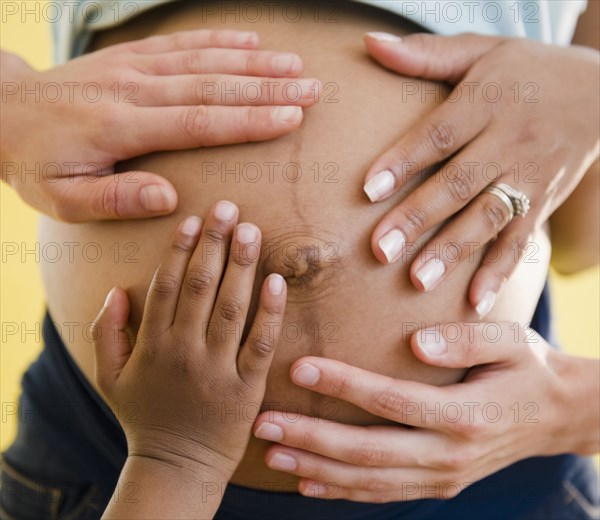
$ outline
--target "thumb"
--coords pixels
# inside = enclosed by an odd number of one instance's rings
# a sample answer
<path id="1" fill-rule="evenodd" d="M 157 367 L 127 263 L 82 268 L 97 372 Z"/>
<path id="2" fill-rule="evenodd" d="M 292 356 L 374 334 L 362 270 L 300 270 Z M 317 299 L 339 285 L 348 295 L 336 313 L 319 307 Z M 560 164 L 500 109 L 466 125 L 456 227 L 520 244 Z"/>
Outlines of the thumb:
<path id="1" fill-rule="evenodd" d="M 375 60 L 387 68 L 403 75 L 433 80 L 439 80 L 458 84 L 475 62 L 488 52 L 503 42 L 506 38 L 468 34 L 447 37 L 423 33 L 412 34 L 401 38 L 387 33 L 374 32 L 365 34 L 365 42 L 367 50 Z"/>
<path id="2" fill-rule="evenodd" d="M 135 171 L 96 177 L 79 176 L 68 178 L 62 178 L 57 181 L 53 190 L 55 217 L 68 222 L 81 222 L 98 220 L 143 218 L 169 214 L 174 210 L 177 204 L 177 194 L 173 186 L 165 179 L 158 175 L 146 172 Z"/>
<path id="3" fill-rule="evenodd" d="M 495 363 L 515 363 L 522 358 L 527 346 L 534 347 L 542 341 L 531 329 L 527 329 L 515 323 L 505 322 L 492 323 L 478 322 L 460 322 L 441 324 L 417 331 L 411 338 L 411 347 L 416 357 L 427 364 L 432 365 L 453 368 L 469 368 L 474 366 Z"/>
<path id="4" fill-rule="evenodd" d="M 128 297 L 125 291 L 119 287 L 115 287 L 109 292 L 103 307 L 93 323 L 92 332 L 94 343 L 94 365 L 96 382 L 104 394 L 109 396 L 115 383 L 132 352 L 129 336 L 125 329 L 127 325 L 130 307 Z"/>

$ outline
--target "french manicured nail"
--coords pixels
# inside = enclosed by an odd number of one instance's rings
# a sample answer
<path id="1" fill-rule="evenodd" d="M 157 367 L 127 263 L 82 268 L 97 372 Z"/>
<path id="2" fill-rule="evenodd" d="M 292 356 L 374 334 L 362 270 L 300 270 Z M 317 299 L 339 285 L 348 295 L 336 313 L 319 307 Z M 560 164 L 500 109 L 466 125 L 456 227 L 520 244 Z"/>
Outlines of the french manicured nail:
<path id="1" fill-rule="evenodd" d="M 268 466 L 273 469 L 281 471 L 292 471 L 296 470 L 297 466 L 297 460 L 293 457 L 289 455 L 281 453 L 275 453 L 269 461 Z"/>
<path id="2" fill-rule="evenodd" d="M 219 201 L 215 207 L 214 212 L 214 216 L 219 220 L 223 222 L 227 222 L 231 220 L 235 217 L 237 210 L 235 205 L 227 201 Z"/>
<path id="3" fill-rule="evenodd" d="M 273 423 L 263 422 L 257 429 L 254 435 L 260 439 L 276 442 L 280 441 L 283 437 L 283 431 L 281 427 Z"/>
<path id="4" fill-rule="evenodd" d="M 294 382 L 303 386 L 314 386 L 319 380 L 320 376 L 320 372 L 318 368 L 311 364 L 308 363 L 304 363 L 295 369 L 292 375 L 292 379 Z"/>
<path id="5" fill-rule="evenodd" d="M 171 189 L 161 185 L 150 185 L 144 187 L 140 192 L 140 201 L 142 205 L 147 211 L 158 212 L 168 211 L 174 207 L 177 199 Z"/>
<path id="6" fill-rule="evenodd" d="M 434 288 L 437 283 L 441 278 L 445 271 L 445 265 L 439 258 L 432 258 L 425 263 L 416 273 L 416 276 L 424 287 L 425 291 L 428 291 Z"/>
<path id="7" fill-rule="evenodd" d="M 258 229 L 254 225 L 248 224 L 241 224 L 237 227 L 236 234 L 237 238 L 239 242 L 246 244 L 251 244 L 256 242 L 258 238 Z"/>
<path id="8" fill-rule="evenodd" d="M 193 216 L 189 217 L 183 222 L 181 230 L 185 235 L 192 237 L 196 236 L 199 232 L 201 227 L 201 221 L 198 217 Z"/>
<path id="9" fill-rule="evenodd" d="M 283 291 L 284 287 L 284 281 L 282 276 L 278 274 L 270 274 L 268 281 L 268 288 L 269 292 L 273 295 L 281 295 Z"/>
<path id="10" fill-rule="evenodd" d="M 447 350 L 447 344 L 446 342 L 437 329 L 427 329 L 417 332 L 417 344 L 428 356 L 438 356 L 444 354 Z"/>
<path id="11" fill-rule="evenodd" d="M 273 115 L 275 119 L 281 122 L 287 123 L 291 123 L 297 121 L 301 117 L 302 111 L 301 107 L 293 106 L 280 106 L 273 109 Z"/>
<path id="12" fill-rule="evenodd" d="M 117 288 L 115 287 L 113 287 L 108 294 L 105 300 L 104 307 L 108 307 L 111 303 L 116 293 Z"/>
<path id="13" fill-rule="evenodd" d="M 386 257 L 388 263 L 392 263 L 398 256 L 401 252 L 406 241 L 404 234 L 399 229 L 392 229 L 377 241 L 380 248 Z"/>
<path id="14" fill-rule="evenodd" d="M 398 36 L 389 33 L 379 32 L 368 32 L 367 35 L 381 42 L 398 42 L 402 41 L 402 38 Z"/>
<path id="15" fill-rule="evenodd" d="M 395 184 L 395 176 L 390 170 L 384 170 L 373 177 L 365 184 L 363 189 L 371 201 L 372 202 L 376 202 L 384 198 L 392 192 Z"/>
<path id="16" fill-rule="evenodd" d="M 481 319 L 488 314 L 494 305 L 496 298 L 496 293 L 490 290 L 487 290 L 475 309 Z"/>
<path id="17" fill-rule="evenodd" d="M 300 63 L 299 59 L 296 55 L 292 54 L 279 54 L 273 59 L 272 64 L 273 71 L 278 74 L 288 74 L 299 68 Z"/>

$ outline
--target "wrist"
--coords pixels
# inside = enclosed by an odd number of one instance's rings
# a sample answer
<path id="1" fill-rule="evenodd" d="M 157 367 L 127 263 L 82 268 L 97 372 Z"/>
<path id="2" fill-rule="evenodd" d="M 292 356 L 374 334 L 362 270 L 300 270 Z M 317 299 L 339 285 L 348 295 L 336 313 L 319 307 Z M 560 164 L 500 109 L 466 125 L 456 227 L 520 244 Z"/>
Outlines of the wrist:
<path id="1" fill-rule="evenodd" d="M 136 435 L 134 439 L 128 438 L 129 458 L 135 458 L 140 461 L 157 464 L 176 473 L 187 474 L 189 478 L 197 475 L 203 478 L 207 476 L 219 480 L 229 481 L 239 462 L 227 458 L 222 454 L 193 440 L 183 439 L 181 435 L 168 435 L 164 432 L 158 438 L 149 433 L 142 435 Z"/>
<path id="2" fill-rule="evenodd" d="M 219 473 L 215 473 L 213 468 L 195 463 L 185 463 L 174 464 L 171 459 L 156 458 L 143 455 L 129 455 L 123 468 L 115 491 L 103 515 L 103 519 L 122 518 L 138 519 L 153 518 L 212 518 L 218 509 L 228 483 Z M 126 487 L 134 492 L 125 500 L 120 500 L 118 490 Z"/>
<path id="3" fill-rule="evenodd" d="M 574 453 L 580 455 L 591 455 L 599 452 L 600 440 L 600 360 L 588 359 L 572 356 L 559 352 L 552 352 L 552 358 L 556 373 L 560 380 L 561 396 L 558 403 L 559 411 L 558 416 L 560 424 L 557 430 L 557 439 L 562 439 L 560 453 Z"/>
<path id="4" fill-rule="evenodd" d="M 162 474 L 170 478 L 183 482 L 187 487 L 191 482 L 193 486 L 204 485 L 208 483 L 215 483 L 225 486 L 233 473 L 225 470 L 197 460 L 193 460 L 185 458 L 175 458 L 172 456 L 160 456 L 136 454 L 129 454 L 127 458 L 127 463 L 142 468 Z"/>

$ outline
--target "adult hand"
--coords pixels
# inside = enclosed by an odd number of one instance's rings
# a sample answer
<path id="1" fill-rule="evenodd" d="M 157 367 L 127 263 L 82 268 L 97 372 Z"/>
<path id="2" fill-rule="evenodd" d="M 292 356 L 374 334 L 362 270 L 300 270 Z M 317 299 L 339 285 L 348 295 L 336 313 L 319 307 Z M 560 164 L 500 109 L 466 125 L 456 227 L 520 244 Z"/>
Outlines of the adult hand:
<path id="1" fill-rule="evenodd" d="M 108 219 L 149 217 L 171 213 L 177 205 L 177 193 L 169 182 L 158 175 L 139 171 L 114 174 L 114 163 L 150 152 L 266 140 L 289 133 L 301 124 L 302 108 L 315 103 L 318 82 L 297 78 L 303 66 L 299 56 L 292 54 L 258 50 L 257 34 L 228 30 L 196 30 L 124 43 L 102 49 L 43 72 L 36 71 L 17 56 L 2 52 L 2 90 L 1 143 L 2 179 L 12 185 L 27 203 L 52 217 L 71 222 Z"/>
<path id="2" fill-rule="evenodd" d="M 373 202 L 384 200 L 392 196 L 413 176 L 444 161 L 448 162 L 403 200 L 380 221 L 372 235 L 372 250 L 380 262 L 391 263 L 406 257 L 412 246 L 426 231 L 452 217 L 427 243 L 411 265 L 410 276 L 415 286 L 422 291 L 434 290 L 461 262 L 472 261 L 474 251 L 490 244 L 469 288 L 469 300 L 482 317 L 489 312 L 501 287 L 527 249 L 530 235 L 568 197 L 599 153 L 599 53 L 584 47 L 561 48 L 525 40 L 467 34 L 451 37 L 417 34 L 401 38 L 373 32 L 365 37 L 367 51 L 382 65 L 403 75 L 447 82 L 455 87 L 450 96 L 400 139 L 398 143 L 376 160 L 366 175 L 365 191 Z M 526 217 L 510 219 L 510 209 L 500 198 L 483 190 L 492 183 L 505 183 L 525 194 L 531 200 L 531 209 Z M 433 94 L 421 88 L 404 90 L 403 95 L 422 99 Z"/>
<path id="3" fill-rule="evenodd" d="M 417 357 L 428 364 L 447 367 L 473 367 L 461 383 L 440 387 L 375 374 L 335 360 L 313 357 L 301 358 L 292 365 L 290 373 L 293 381 L 302 387 L 346 401 L 398 424 L 387 426 L 354 426 L 303 416 L 289 419 L 289 415 L 268 411 L 259 416 L 254 427 L 254 436 L 276 442 L 266 453 L 268 467 L 301 476 L 299 491 L 308 496 L 369 502 L 403 501 L 424 498 L 452 498 L 470 484 L 518 460 L 531 456 L 569 452 L 592 453 L 598 449 L 598 412 L 572 414 L 573 408 L 598 401 L 598 362 L 573 358 L 554 350 L 537 334 L 516 324 L 457 323 L 418 332 L 411 338 L 411 347 Z"/>
<path id="4" fill-rule="evenodd" d="M 158 461 L 164 466 L 203 470 L 210 468 L 211 475 L 227 482 L 241 459 L 250 436 L 253 419 L 234 417 L 225 422 L 216 410 L 230 410 L 243 404 L 245 409 L 258 411 L 264 395 L 267 374 L 279 335 L 285 307 L 286 287 L 283 278 L 275 273 L 266 278 L 261 291 L 256 315 L 244 345 L 240 345 L 251 297 L 260 251 L 260 233 L 257 227 L 249 224 L 236 225 L 238 212 L 233 204 L 221 201 L 213 209 L 202 227 L 199 217 L 189 217 L 179 226 L 168 253 L 156 272 L 147 297 L 142 322 L 135 345 L 130 342 L 126 329 L 130 303 L 125 291 L 118 288 L 112 290 L 94 325 L 96 381 L 107 402 L 117 411 L 127 405 L 135 411 L 134 419 L 126 420 L 118 416 L 127 438 L 129 458 Z"/>

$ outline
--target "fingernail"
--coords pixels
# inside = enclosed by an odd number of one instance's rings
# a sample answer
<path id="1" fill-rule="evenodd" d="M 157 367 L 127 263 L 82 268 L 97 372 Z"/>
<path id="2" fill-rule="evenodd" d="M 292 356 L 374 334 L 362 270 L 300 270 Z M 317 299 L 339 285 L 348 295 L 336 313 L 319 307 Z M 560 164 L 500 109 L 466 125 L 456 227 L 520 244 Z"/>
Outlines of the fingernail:
<path id="1" fill-rule="evenodd" d="M 278 274 L 273 274 L 269 276 L 268 283 L 268 288 L 269 292 L 273 295 L 278 295 L 282 294 L 284 287 L 284 281 L 282 276 Z"/>
<path id="2" fill-rule="evenodd" d="M 235 205 L 227 201 L 219 201 L 215 207 L 214 211 L 214 215 L 219 221 L 227 222 L 233 219 L 236 215 L 237 209 Z"/>
<path id="3" fill-rule="evenodd" d="M 386 257 L 388 263 L 392 263 L 401 252 L 406 241 L 404 234 L 399 229 L 392 229 L 377 241 L 380 248 Z"/>
<path id="4" fill-rule="evenodd" d="M 189 217 L 183 222 L 181 230 L 185 235 L 192 237 L 196 236 L 199 232 L 201 227 L 201 221 L 198 217 L 193 216 Z"/>
<path id="5" fill-rule="evenodd" d="M 447 351 L 447 344 L 446 342 L 437 329 L 425 329 L 417 333 L 417 344 L 425 353 L 431 356 L 439 356 Z"/>
<path id="6" fill-rule="evenodd" d="M 108 307 L 111 303 L 116 293 L 117 288 L 115 287 L 113 287 L 108 294 L 106 298 L 104 303 L 104 307 Z"/>
<path id="7" fill-rule="evenodd" d="M 299 59 L 296 55 L 292 54 L 278 54 L 272 61 L 272 67 L 274 72 L 278 74 L 287 74 L 291 73 L 298 68 L 299 64 Z"/>
<path id="8" fill-rule="evenodd" d="M 236 235 L 239 242 L 246 244 L 251 244 L 256 242 L 258 238 L 258 229 L 254 226 L 250 224 L 240 224 L 237 228 Z"/>
<path id="9" fill-rule="evenodd" d="M 158 212 L 168 211 L 174 207 L 176 200 L 173 192 L 169 189 L 161 185 L 150 185 L 142 188 L 140 192 L 140 201 L 142 205 L 147 211 Z"/>
<path id="10" fill-rule="evenodd" d="M 280 441 L 283 437 L 283 431 L 281 427 L 275 424 L 266 422 L 260 425 L 257 429 L 254 435 L 260 439 L 276 442 Z"/>
<path id="11" fill-rule="evenodd" d="M 304 363 L 294 370 L 292 376 L 292 380 L 296 383 L 303 386 L 314 386 L 319 380 L 320 376 L 320 372 L 318 368 L 313 365 L 308 363 Z"/>
<path id="12" fill-rule="evenodd" d="M 295 122 L 301 117 L 302 111 L 301 107 L 293 106 L 281 106 L 273 108 L 273 117 L 277 120 L 281 122 L 290 123 Z"/>
<path id="13" fill-rule="evenodd" d="M 402 41 L 402 38 L 398 36 L 389 33 L 379 32 L 368 32 L 367 35 L 372 38 L 376 39 L 377 41 L 384 42 L 398 42 Z"/>
<path id="14" fill-rule="evenodd" d="M 371 201 L 372 202 L 376 202 L 382 199 L 391 193 L 395 184 L 395 176 L 390 170 L 384 170 L 373 177 L 365 184 L 363 189 Z"/>
<path id="15" fill-rule="evenodd" d="M 445 272 L 445 265 L 439 258 L 433 258 L 428 261 L 417 271 L 416 275 L 426 291 L 432 290 Z"/>
<path id="16" fill-rule="evenodd" d="M 495 302 L 496 298 L 496 293 L 490 290 L 487 290 L 475 309 L 481 319 L 488 314 L 492 308 Z"/>
<path id="17" fill-rule="evenodd" d="M 273 469 L 283 471 L 294 471 L 297 467 L 297 462 L 295 458 L 289 455 L 281 453 L 275 453 L 269 461 L 268 466 Z"/>

